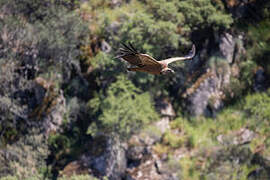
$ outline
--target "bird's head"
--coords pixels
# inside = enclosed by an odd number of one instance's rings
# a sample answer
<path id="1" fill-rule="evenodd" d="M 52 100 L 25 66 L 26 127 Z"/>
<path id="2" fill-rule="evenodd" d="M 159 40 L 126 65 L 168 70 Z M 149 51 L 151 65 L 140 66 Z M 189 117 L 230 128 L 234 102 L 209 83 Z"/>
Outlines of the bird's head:
<path id="1" fill-rule="evenodd" d="M 161 72 L 162 75 L 165 75 L 171 73 L 175 73 L 174 70 L 171 69 L 167 67 L 168 68 L 164 68 Z"/>

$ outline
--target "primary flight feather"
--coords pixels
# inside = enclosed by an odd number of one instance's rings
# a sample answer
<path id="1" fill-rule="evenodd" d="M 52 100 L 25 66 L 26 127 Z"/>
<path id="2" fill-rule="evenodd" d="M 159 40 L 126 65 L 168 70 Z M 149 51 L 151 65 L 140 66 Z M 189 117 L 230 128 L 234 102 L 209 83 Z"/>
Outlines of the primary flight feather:
<path id="1" fill-rule="evenodd" d="M 118 58 L 122 59 L 128 62 L 132 65 L 136 66 L 138 67 L 127 68 L 128 71 L 137 71 L 144 72 L 156 75 L 161 74 L 166 74 L 169 72 L 175 72 L 167 66 L 169 65 L 169 64 L 176 61 L 192 59 L 195 55 L 195 45 L 193 45 L 188 55 L 181 57 L 177 57 L 169 58 L 164 60 L 158 61 L 152 57 L 147 54 L 143 54 L 138 52 L 137 51 L 130 42 L 129 45 L 130 46 L 123 44 L 123 47 L 119 49 L 119 53 L 117 57 Z"/>

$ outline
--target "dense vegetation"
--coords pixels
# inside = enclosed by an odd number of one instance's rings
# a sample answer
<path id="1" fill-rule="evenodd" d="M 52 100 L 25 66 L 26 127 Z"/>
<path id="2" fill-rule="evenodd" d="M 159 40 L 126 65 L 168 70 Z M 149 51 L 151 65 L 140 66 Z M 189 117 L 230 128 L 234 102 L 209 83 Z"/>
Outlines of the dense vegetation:
<path id="1" fill-rule="evenodd" d="M 239 0 L 117 0 L 91 0 L 87 1 L 71 0 L 0 0 L 0 180 L 35 179 L 70 179 L 79 180 L 100 178 L 107 175 L 81 170 L 71 178 L 68 164 L 88 153 L 98 155 L 105 151 L 104 141 L 108 139 L 125 144 L 135 134 L 146 132 L 147 136 L 158 137 L 151 150 L 159 157 L 166 155 L 166 172 L 175 173 L 179 179 L 270 179 L 270 88 L 270 3 L 257 0 L 243 2 Z M 147 53 L 158 59 L 185 55 L 194 42 L 197 49 L 196 57 L 192 61 L 172 63 L 176 73 L 165 76 L 155 76 L 143 73 L 128 73 L 126 69 L 127 63 L 114 58 L 121 43 L 133 43 L 140 52 Z M 157 104 L 162 100 L 170 101 L 177 116 L 170 119 L 169 129 L 162 133 L 152 125 L 157 122 L 164 116 L 157 108 Z M 205 101 L 206 105 L 201 114 L 195 113 L 197 106 L 203 101 L 195 102 L 196 94 L 210 89 L 212 91 Z M 231 53 L 221 48 L 223 41 L 229 41 L 234 48 Z M 243 133 L 249 133 L 252 138 L 247 140 L 241 139 Z M 174 158 L 179 151 L 183 153 L 180 158 Z"/>

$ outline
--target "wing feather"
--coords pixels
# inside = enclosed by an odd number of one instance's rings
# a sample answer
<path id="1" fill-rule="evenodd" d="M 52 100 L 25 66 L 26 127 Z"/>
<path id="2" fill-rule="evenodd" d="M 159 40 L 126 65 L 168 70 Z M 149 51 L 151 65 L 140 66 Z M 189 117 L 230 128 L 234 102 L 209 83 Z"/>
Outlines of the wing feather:
<path id="1" fill-rule="evenodd" d="M 128 47 L 127 45 L 122 43 L 123 47 L 118 50 L 120 51 L 117 57 L 117 58 L 121 58 L 133 65 L 141 67 L 148 66 L 162 67 L 161 66 L 161 64 L 156 60 L 152 57 L 146 54 L 142 54 L 137 52 L 137 51 L 130 42 Z"/>
<path id="2" fill-rule="evenodd" d="M 142 60 L 144 64 L 155 65 L 161 65 L 159 62 L 152 57 L 147 54 L 139 54 L 139 55 Z"/>

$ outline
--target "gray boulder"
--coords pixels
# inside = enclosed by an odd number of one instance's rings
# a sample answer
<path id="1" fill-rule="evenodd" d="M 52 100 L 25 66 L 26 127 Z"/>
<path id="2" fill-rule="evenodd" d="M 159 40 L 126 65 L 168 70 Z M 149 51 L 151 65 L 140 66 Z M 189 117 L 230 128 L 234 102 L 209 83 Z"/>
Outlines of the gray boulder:
<path id="1" fill-rule="evenodd" d="M 97 142 L 101 145 L 105 147 L 88 147 L 92 149 L 91 150 L 80 157 L 80 161 L 83 166 L 90 168 L 94 173 L 97 177 L 101 177 L 106 176 L 111 180 L 117 180 L 121 179 L 124 175 L 126 167 L 126 159 L 124 147 L 123 147 L 118 138 L 112 137 L 108 137 L 100 140 L 104 142 Z M 101 152 L 99 152 L 99 149 L 101 149 Z"/>

